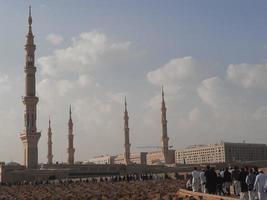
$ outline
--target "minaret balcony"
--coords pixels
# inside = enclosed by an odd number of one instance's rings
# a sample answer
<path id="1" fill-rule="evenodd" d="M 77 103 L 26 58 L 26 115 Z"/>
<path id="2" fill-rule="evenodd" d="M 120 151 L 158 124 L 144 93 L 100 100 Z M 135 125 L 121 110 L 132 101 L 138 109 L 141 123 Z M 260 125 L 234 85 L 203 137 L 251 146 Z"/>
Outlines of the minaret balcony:
<path id="1" fill-rule="evenodd" d="M 73 148 L 68 148 L 67 151 L 67 153 L 72 154 L 76 153 L 75 152 L 75 149 Z"/>
<path id="2" fill-rule="evenodd" d="M 30 40 L 27 40 L 27 44 L 25 46 L 25 50 L 28 51 L 33 51 L 34 52 L 36 48 L 36 44 L 35 46 L 33 39 L 32 41 L 33 37 L 32 39 L 30 37 Z"/>
<path id="3" fill-rule="evenodd" d="M 38 97 L 34 96 L 25 96 L 21 98 L 23 99 L 22 100 L 25 105 L 36 105 L 38 103 L 39 99 Z"/>
<path id="4" fill-rule="evenodd" d="M 24 130 L 21 134 L 20 132 L 20 137 L 23 143 L 31 143 L 35 144 L 36 142 L 36 145 L 39 140 L 41 135 L 41 132 L 36 132 L 33 134 L 28 134 L 27 131 Z"/>
<path id="5" fill-rule="evenodd" d="M 34 66 L 25 66 L 24 68 L 24 72 L 27 74 L 35 74 L 36 72 L 36 67 Z"/>

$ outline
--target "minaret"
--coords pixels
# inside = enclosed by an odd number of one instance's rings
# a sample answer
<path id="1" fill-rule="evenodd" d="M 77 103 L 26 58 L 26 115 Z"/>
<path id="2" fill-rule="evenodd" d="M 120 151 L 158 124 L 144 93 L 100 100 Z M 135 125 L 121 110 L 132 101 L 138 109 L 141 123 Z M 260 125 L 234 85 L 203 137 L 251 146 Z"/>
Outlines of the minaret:
<path id="1" fill-rule="evenodd" d="M 68 150 L 67 148 L 68 156 L 68 164 L 74 164 L 74 155 L 75 149 L 73 147 L 73 137 L 74 139 L 73 130 L 73 125 L 71 113 L 71 107 L 70 105 L 69 111 L 69 115 L 68 130 Z"/>
<path id="2" fill-rule="evenodd" d="M 126 165 L 130 164 L 130 147 L 131 145 L 129 141 L 129 123 L 128 125 L 129 118 L 127 109 L 127 105 L 126 96 L 125 98 L 125 103 L 124 120 L 124 132 L 125 142 L 124 146 L 125 150 L 124 155 L 124 160 Z"/>
<path id="3" fill-rule="evenodd" d="M 36 96 L 36 82 L 35 78 L 36 68 L 34 63 L 35 59 L 35 51 L 36 47 L 34 43 L 34 36 L 32 32 L 32 26 L 31 7 L 29 7 L 28 28 L 28 33 L 26 37 L 27 38 L 25 47 L 26 55 L 26 61 L 24 69 L 25 75 L 25 95 L 22 99 L 25 108 L 24 111 L 24 130 L 20 133 L 20 137 L 23 143 L 24 149 L 24 165 L 30 169 L 34 169 L 38 167 L 38 142 L 42 132 L 37 132 L 36 123 L 37 118 L 36 111 L 36 107 L 39 99 Z"/>
<path id="4" fill-rule="evenodd" d="M 166 110 L 167 110 L 166 107 L 165 103 L 164 94 L 163 85 L 162 88 L 162 96 L 161 111 L 161 115 L 162 131 L 162 152 L 164 157 L 165 163 L 168 163 L 169 161 L 169 155 L 168 142 L 169 140 L 167 132 L 167 127 Z"/>
<path id="5" fill-rule="evenodd" d="M 53 165 L 53 161 L 52 146 L 52 138 L 51 123 L 50 118 L 49 116 L 49 120 L 48 135 L 48 151 L 47 160 L 48 158 L 47 164 L 51 165 L 52 163 Z"/>

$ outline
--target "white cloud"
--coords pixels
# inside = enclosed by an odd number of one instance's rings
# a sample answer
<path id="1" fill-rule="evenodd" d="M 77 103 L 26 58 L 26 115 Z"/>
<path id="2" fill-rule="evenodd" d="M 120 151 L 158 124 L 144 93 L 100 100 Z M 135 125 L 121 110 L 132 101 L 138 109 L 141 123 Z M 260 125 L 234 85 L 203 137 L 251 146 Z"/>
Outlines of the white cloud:
<path id="1" fill-rule="evenodd" d="M 178 145 L 200 143 L 213 143 L 221 140 L 228 141 L 238 141 L 247 140 L 251 142 L 255 142 L 254 137 L 262 138 L 267 128 L 264 122 L 266 118 L 267 97 L 266 92 L 267 78 L 267 64 L 248 65 L 248 64 L 229 65 L 225 78 L 221 73 L 215 71 L 216 66 L 206 65 L 191 57 L 184 58 L 176 58 L 171 60 L 162 66 L 152 71 L 147 74 L 147 80 L 152 84 L 157 86 L 157 92 L 147 102 L 152 111 L 145 113 L 146 118 L 150 118 L 147 122 L 156 126 L 158 109 L 160 105 L 160 96 L 159 85 L 164 84 L 167 97 L 166 102 L 168 109 L 167 117 L 168 115 L 169 134 L 170 140 Z M 181 135 L 186 136 L 181 138 Z"/>
<path id="2" fill-rule="evenodd" d="M 79 83 L 81 87 L 84 87 L 92 85 L 94 81 L 92 77 L 89 77 L 91 76 L 87 74 L 83 74 L 81 75 L 80 75 L 78 79 L 78 83 Z"/>
<path id="3" fill-rule="evenodd" d="M 197 92 L 203 102 L 213 107 L 218 107 L 224 105 L 228 105 L 231 103 L 231 99 L 228 95 L 230 94 L 230 92 L 226 86 L 226 84 L 223 80 L 218 77 L 213 77 L 203 80 L 197 90 Z"/>
<path id="4" fill-rule="evenodd" d="M 59 94 L 62 96 L 67 95 L 65 94 L 73 88 L 73 83 L 71 81 L 67 80 L 60 80 L 57 82 L 57 86 L 56 84 Z"/>
<path id="5" fill-rule="evenodd" d="M 171 94 L 176 94 L 182 89 L 193 87 L 205 78 L 208 78 L 213 73 L 213 69 L 208 65 L 203 64 L 202 62 L 198 61 L 191 57 L 184 57 L 182 58 L 176 58 L 172 59 L 161 67 L 155 70 L 151 71 L 147 73 L 147 77 L 148 81 L 157 86 L 164 85 L 166 91 Z"/>
<path id="6" fill-rule="evenodd" d="M 63 37 L 62 36 L 58 34 L 51 33 L 47 35 L 46 40 L 50 42 L 50 43 L 54 45 L 58 45 L 62 43 L 63 41 Z"/>
<path id="7" fill-rule="evenodd" d="M 127 94 L 126 92 L 112 93 L 108 92 L 107 94 L 107 98 L 112 102 L 118 103 L 120 104 L 124 104 L 125 96 L 126 98 Z"/>
<path id="8" fill-rule="evenodd" d="M 116 151 L 120 148 L 120 140 L 117 139 L 117 134 L 122 132 L 122 121 L 123 107 L 122 103 L 127 92 L 114 92 L 115 88 L 108 86 L 103 87 L 99 82 L 97 75 L 101 74 L 101 79 L 103 84 L 103 75 L 98 71 L 104 71 L 108 68 L 114 72 L 113 68 L 121 64 L 125 68 L 124 64 L 129 59 L 136 55 L 135 52 L 129 52 L 131 46 L 131 42 L 111 42 L 104 33 L 93 31 L 94 32 L 82 33 L 77 37 L 72 38 L 69 47 L 57 49 L 50 55 L 44 56 L 38 59 L 38 64 L 41 68 L 41 77 L 38 82 L 37 89 L 40 100 L 38 107 L 41 113 L 40 118 L 48 117 L 49 114 L 57 121 L 54 127 L 56 133 L 55 140 L 65 135 L 65 129 L 61 127 L 65 125 L 68 117 L 68 105 L 71 104 L 73 109 L 73 118 L 75 129 L 75 142 L 80 145 L 76 147 L 77 153 L 81 159 L 88 159 L 95 152 L 101 153 L 101 151 L 105 152 Z M 117 73 L 112 76 L 116 78 L 122 76 Z M 62 158 L 55 155 L 57 160 Z M 83 150 L 89 148 L 88 152 Z M 109 143 L 105 142 L 105 138 Z"/>
<path id="9" fill-rule="evenodd" d="M 1 74 L 0 72 L 0 94 L 8 91 L 11 89 L 11 86 L 9 82 L 9 78 L 8 75 L 4 74 Z"/>
<path id="10" fill-rule="evenodd" d="M 108 40 L 105 34 L 99 32 L 94 31 L 90 32 L 82 33 L 77 37 L 72 38 L 71 46 L 63 49 L 56 49 L 52 55 L 46 56 L 41 57 L 38 62 L 41 67 L 43 75 L 56 76 L 62 76 L 69 72 L 76 73 L 88 73 L 106 63 L 111 64 L 111 60 L 118 58 L 125 57 L 125 53 L 129 48 L 130 42 L 115 43 Z"/>
<path id="11" fill-rule="evenodd" d="M 250 88 L 267 89 L 267 63 L 263 64 L 248 64 L 244 63 L 242 64 L 232 64 L 228 66 L 227 73 L 228 79 L 235 83 L 236 84 L 245 88 Z"/>
<path id="12" fill-rule="evenodd" d="M 193 81 L 196 76 L 195 71 L 196 71 L 192 57 L 185 57 L 183 58 L 178 58 L 170 60 L 170 61 L 163 66 L 153 71 L 150 71 L 147 75 L 148 80 L 153 84 L 159 86 L 164 85 L 162 84 L 167 85 L 166 89 L 173 92 L 177 92 L 183 83 L 184 82 Z"/>

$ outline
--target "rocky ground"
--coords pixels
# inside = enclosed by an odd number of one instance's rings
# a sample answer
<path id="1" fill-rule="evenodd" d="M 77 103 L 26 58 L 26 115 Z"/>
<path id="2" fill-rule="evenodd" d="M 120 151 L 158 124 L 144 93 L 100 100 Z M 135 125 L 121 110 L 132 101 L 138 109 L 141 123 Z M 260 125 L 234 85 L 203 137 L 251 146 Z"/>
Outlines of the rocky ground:
<path id="1" fill-rule="evenodd" d="M 96 200 L 108 200 L 112 199 L 116 200 L 129 199 L 134 200 L 157 199 L 176 199 L 175 194 L 179 188 L 184 186 L 184 181 L 170 180 L 148 180 L 146 181 L 115 182 L 86 182 L 78 181 L 70 183 L 31 185 L 9 186 L 0 186 L 0 200 L 59 200 L 85 200 L 89 199 Z"/>

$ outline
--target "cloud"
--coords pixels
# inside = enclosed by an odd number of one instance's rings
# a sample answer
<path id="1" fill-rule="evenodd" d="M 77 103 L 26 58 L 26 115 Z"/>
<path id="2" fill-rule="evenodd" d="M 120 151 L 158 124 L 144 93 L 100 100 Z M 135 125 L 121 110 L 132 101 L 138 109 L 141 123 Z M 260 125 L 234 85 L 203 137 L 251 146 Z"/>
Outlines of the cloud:
<path id="1" fill-rule="evenodd" d="M 238 85 L 244 88 L 251 89 L 267 89 L 267 63 L 261 64 L 251 64 L 243 63 L 241 64 L 232 64 L 228 66 L 227 72 L 227 76 L 229 80 Z"/>
<path id="2" fill-rule="evenodd" d="M 131 43 L 127 41 L 128 42 L 121 42 L 115 43 L 108 40 L 107 36 L 103 33 L 95 31 L 90 32 L 86 32 L 82 33 L 77 37 L 72 38 L 71 45 L 66 48 L 60 49 L 56 49 L 53 54 L 48 56 L 44 56 L 38 59 L 38 62 L 42 70 L 42 74 L 56 77 L 65 75 L 67 73 L 87 73 L 100 67 L 106 64 L 110 65 L 114 59 L 125 57 L 125 53 L 129 48 Z"/>
<path id="3" fill-rule="evenodd" d="M 63 41 L 63 37 L 62 36 L 58 34 L 51 33 L 47 35 L 46 40 L 49 42 L 54 45 L 58 45 L 62 43 Z"/>
<path id="4" fill-rule="evenodd" d="M 79 159 L 86 160 L 92 156 L 113 151 L 118 151 L 122 146 L 118 137 L 118 133 L 122 132 L 122 126 L 123 106 L 124 96 L 129 94 L 119 88 L 120 92 L 112 85 L 107 85 L 105 81 L 105 75 L 111 76 L 115 79 L 119 79 L 122 74 L 115 72 L 111 74 L 117 66 L 125 68 L 125 64 L 130 60 L 137 55 L 136 51 L 131 49 L 132 43 L 128 41 L 122 42 L 114 42 L 109 39 L 106 34 L 95 31 L 80 34 L 70 40 L 70 44 L 65 48 L 57 48 L 49 55 L 38 58 L 38 65 L 41 69 L 41 73 L 37 87 L 37 92 L 40 99 L 38 106 L 40 119 L 47 119 L 49 114 L 54 120 L 55 143 L 61 138 L 66 136 L 66 128 L 61 128 L 66 126 L 68 118 L 68 107 L 71 103 L 73 110 L 73 118 L 75 130 L 75 145 Z M 61 148 L 68 144 L 60 144 L 61 149 L 57 151 L 64 155 L 66 150 Z M 55 155 L 55 159 L 62 159 L 59 153 Z M 40 146 L 45 143 L 46 141 L 40 139 Z M 47 127 L 47 123 L 41 123 L 40 126 Z M 41 159 L 45 159 L 44 155 Z"/>
<path id="5" fill-rule="evenodd" d="M 230 64 L 225 72 L 213 70 L 218 66 L 214 65 L 206 65 L 199 61 L 191 57 L 185 57 L 183 58 L 176 58 L 172 59 L 161 66 L 147 73 L 147 79 L 152 85 L 157 86 L 157 91 L 153 91 L 154 94 L 146 103 L 152 111 L 147 112 L 144 116 L 151 119 L 145 121 L 156 126 L 157 124 L 157 117 L 160 104 L 160 94 L 159 85 L 164 84 L 165 88 L 166 102 L 168 110 L 167 114 L 168 118 L 169 132 L 169 136 L 171 141 L 178 146 L 183 144 L 212 143 L 219 142 L 220 140 L 238 142 L 245 140 L 252 142 L 263 142 L 259 140 L 258 141 L 253 137 L 263 138 L 264 133 L 266 117 L 267 99 L 266 91 L 267 79 L 267 64 Z"/>
<path id="6" fill-rule="evenodd" d="M 224 106 L 227 105 L 228 107 L 232 100 L 229 95 L 230 94 L 230 90 L 222 79 L 218 77 L 213 77 L 203 80 L 197 89 L 197 92 L 202 101 L 208 105 L 214 107 Z"/>
<path id="7" fill-rule="evenodd" d="M 126 92 L 112 93 L 108 92 L 107 94 L 107 98 L 112 102 L 114 102 L 120 104 L 124 104 L 125 96 L 126 98 L 127 94 Z"/>
<path id="8" fill-rule="evenodd" d="M 9 91 L 11 88 L 11 84 L 9 83 L 9 79 L 8 75 L 4 74 L 1 74 L 0 72 L 0 94 Z"/>
<path id="9" fill-rule="evenodd" d="M 147 77 L 148 81 L 154 85 L 159 86 L 164 85 L 168 93 L 176 94 L 180 90 L 184 88 L 188 88 L 196 85 L 200 81 L 209 76 L 213 73 L 213 69 L 209 65 L 205 65 L 203 62 L 197 61 L 192 57 L 188 56 L 189 57 L 177 58 L 172 59 L 161 67 L 155 70 L 151 71 L 147 73 Z"/>
<path id="10" fill-rule="evenodd" d="M 85 87 L 90 86 L 95 82 L 94 79 L 94 78 L 87 74 L 83 74 L 79 76 L 78 81 L 78 82 L 81 87 Z"/>

